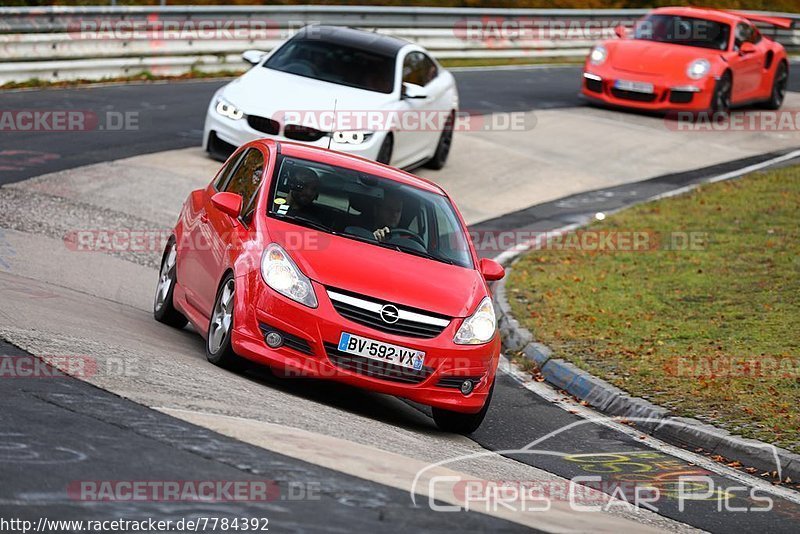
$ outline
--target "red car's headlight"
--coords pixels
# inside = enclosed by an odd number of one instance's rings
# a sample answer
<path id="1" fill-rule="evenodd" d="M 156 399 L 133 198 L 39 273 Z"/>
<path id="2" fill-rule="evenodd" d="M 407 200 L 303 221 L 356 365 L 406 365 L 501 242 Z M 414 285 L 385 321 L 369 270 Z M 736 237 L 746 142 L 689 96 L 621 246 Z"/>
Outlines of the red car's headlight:
<path id="1" fill-rule="evenodd" d="M 589 57 L 591 64 L 598 66 L 603 64 L 606 60 L 608 56 L 608 52 L 606 48 L 602 45 L 596 45 L 591 51 Z"/>
<path id="2" fill-rule="evenodd" d="M 453 340 L 457 344 L 481 344 L 486 343 L 491 340 L 494 336 L 496 328 L 496 317 L 490 297 L 485 297 L 480 304 L 475 312 L 465 320 L 455 335 Z"/>
<path id="3" fill-rule="evenodd" d="M 313 287 L 309 278 L 304 275 L 294 263 L 285 251 L 278 245 L 274 243 L 267 246 L 262 256 L 261 269 L 262 277 L 267 285 L 279 293 L 295 301 L 312 308 L 317 308 L 318 302 Z"/>
<path id="4" fill-rule="evenodd" d="M 698 80 L 706 76 L 710 72 L 711 66 L 710 62 L 705 59 L 698 59 L 693 61 L 688 65 L 687 70 L 687 76 L 692 79 Z"/>

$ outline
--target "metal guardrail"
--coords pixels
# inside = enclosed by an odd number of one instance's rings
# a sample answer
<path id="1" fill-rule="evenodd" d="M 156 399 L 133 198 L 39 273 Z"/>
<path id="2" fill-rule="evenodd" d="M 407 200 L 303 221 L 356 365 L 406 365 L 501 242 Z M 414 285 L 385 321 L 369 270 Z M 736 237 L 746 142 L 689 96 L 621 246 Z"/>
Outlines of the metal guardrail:
<path id="1" fill-rule="evenodd" d="M 42 8 L 0 7 L 0 83 L 36 78 L 51 81 L 129 76 L 147 72 L 157 75 L 178 75 L 194 69 L 209 72 L 244 69 L 248 66 L 239 58 L 242 51 L 253 48 L 270 50 L 298 29 L 313 23 L 354 26 L 397 36 L 424 46 L 440 59 L 469 58 L 577 58 L 585 56 L 595 41 L 613 35 L 613 27 L 619 23 L 630 25 L 648 10 L 581 10 L 325 6 L 222 6 L 110 7 L 104 6 L 66 7 L 55 6 Z M 800 27 L 785 31 L 764 26 L 764 33 L 794 50 L 800 50 Z M 486 38 L 476 38 L 469 32 L 476 26 L 486 30 Z M 216 24 L 220 33 L 202 32 L 209 24 Z M 800 26 L 800 14 L 779 14 L 795 19 Z"/>

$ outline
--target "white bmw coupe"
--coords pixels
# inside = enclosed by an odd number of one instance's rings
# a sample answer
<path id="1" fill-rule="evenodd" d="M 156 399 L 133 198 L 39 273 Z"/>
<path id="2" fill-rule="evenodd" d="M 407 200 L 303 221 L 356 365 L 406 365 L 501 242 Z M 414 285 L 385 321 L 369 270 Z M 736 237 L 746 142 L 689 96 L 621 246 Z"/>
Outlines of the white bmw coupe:
<path id="1" fill-rule="evenodd" d="M 269 53 L 253 50 L 244 53 L 243 58 L 254 65 L 250 70 L 216 92 L 209 105 L 205 122 L 203 146 L 214 158 L 226 157 L 237 147 L 252 140 L 263 137 L 297 141 L 357 155 L 396 167 L 410 169 L 424 164 L 435 169 L 443 167 L 449 154 L 458 108 L 458 94 L 454 77 L 421 47 L 394 37 L 349 28 L 314 25 L 307 27 Z"/>

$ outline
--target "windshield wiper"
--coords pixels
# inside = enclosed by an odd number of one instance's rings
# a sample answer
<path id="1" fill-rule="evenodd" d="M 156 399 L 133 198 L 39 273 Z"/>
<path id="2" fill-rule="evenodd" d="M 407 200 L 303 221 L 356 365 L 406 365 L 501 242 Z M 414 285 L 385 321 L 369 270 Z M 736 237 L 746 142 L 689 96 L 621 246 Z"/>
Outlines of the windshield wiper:
<path id="1" fill-rule="evenodd" d="M 279 219 L 284 220 L 293 221 L 312 228 L 317 230 L 336 235 L 337 233 L 325 225 L 311 219 L 300 216 L 294 215 L 281 215 L 275 214 Z"/>
<path id="2" fill-rule="evenodd" d="M 420 251 L 422 250 L 402 246 L 396 243 L 383 243 L 379 242 L 378 244 L 387 248 L 391 248 L 398 251 L 437 261 L 451 265 L 456 265 L 455 261 L 447 258 L 436 256 L 426 251 Z"/>

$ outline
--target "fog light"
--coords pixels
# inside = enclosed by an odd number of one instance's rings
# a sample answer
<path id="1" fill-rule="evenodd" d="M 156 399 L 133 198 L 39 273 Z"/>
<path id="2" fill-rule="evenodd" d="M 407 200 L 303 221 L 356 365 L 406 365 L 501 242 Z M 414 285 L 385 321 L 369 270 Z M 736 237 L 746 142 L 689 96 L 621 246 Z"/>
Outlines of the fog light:
<path id="1" fill-rule="evenodd" d="M 472 380 L 468 379 L 461 383 L 460 389 L 461 393 L 466 396 L 467 395 L 468 395 L 472 392 L 474 388 L 474 384 Z"/>
<path id="2" fill-rule="evenodd" d="M 275 332 L 271 332 L 267 334 L 265 339 L 268 346 L 272 348 L 276 348 L 280 347 L 283 343 L 283 339 L 281 335 Z"/>

